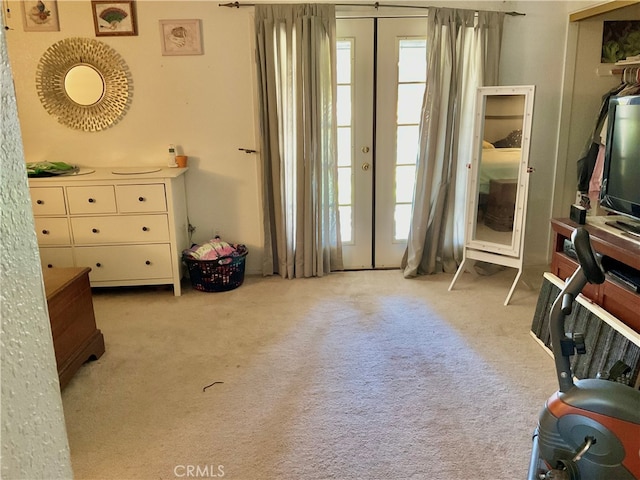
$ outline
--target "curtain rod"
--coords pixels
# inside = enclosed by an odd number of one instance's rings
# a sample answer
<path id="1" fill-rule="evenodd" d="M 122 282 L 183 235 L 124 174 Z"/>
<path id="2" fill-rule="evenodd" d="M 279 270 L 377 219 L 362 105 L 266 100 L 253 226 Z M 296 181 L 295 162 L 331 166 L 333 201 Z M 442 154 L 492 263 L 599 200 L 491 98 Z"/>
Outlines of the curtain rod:
<path id="1" fill-rule="evenodd" d="M 400 5 L 388 4 L 382 4 L 378 2 L 375 2 L 371 4 L 359 3 L 336 3 L 335 6 L 339 6 L 344 7 L 344 6 L 353 7 L 374 7 L 377 11 L 380 7 L 403 8 L 427 9 L 431 7 L 425 6 Z M 231 8 L 250 7 L 257 6 L 253 3 L 242 3 L 235 1 L 236 2 L 222 3 L 218 4 L 218 6 Z M 512 11 L 510 12 L 503 12 L 507 15 L 514 16 L 525 16 L 526 14 L 518 12 Z"/>

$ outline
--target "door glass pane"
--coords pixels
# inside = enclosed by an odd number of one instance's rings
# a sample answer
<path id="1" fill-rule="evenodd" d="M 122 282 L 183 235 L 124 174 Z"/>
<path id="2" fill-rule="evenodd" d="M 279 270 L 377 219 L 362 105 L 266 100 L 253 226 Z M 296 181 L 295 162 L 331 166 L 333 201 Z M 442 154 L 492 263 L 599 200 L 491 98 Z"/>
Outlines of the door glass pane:
<path id="1" fill-rule="evenodd" d="M 395 197 L 394 222 L 395 220 L 394 240 L 402 241 L 407 239 L 410 225 L 411 207 L 415 182 L 415 167 L 419 144 L 419 127 L 422 105 L 426 82 L 426 38 L 405 38 L 398 41 L 398 90 L 396 138 Z"/>
<path id="2" fill-rule="evenodd" d="M 396 203 L 410 203 L 412 202 L 415 179 L 415 166 L 411 165 L 409 166 L 400 166 L 396 167 Z"/>
<path id="3" fill-rule="evenodd" d="M 351 41 L 337 41 L 337 54 L 336 58 L 337 66 L 337 84 L 347 84 L 351 83 Z"/>
<path id="4" fill-rule="evenodd" d="M 400 124 L 418 124 L 419 122 L 422 105 L 422 100 L 424 92 L 425 86 L 422 82 L 417 84 L 398 84 L 398 106 L 397 110 L 398 122 Z"/>
<path id="5" fill-rule="evenodd" d="M 399 82 L 424 82 L 426 78 L 426 39 L 404 39 L 399 41 L 399 60 L 398 65 L 399 69 L 398 78 Z"/>
<path id="6" fill-rule="evenodd" d="M 410 226 L 411 214 L 412 209 L 411 204 L 398 204 L 395 208 L 395 216 L 394 214 L 395 225 L 394 240 L 407 240 Z"/>
<path id="7" fill-rule="evenodd" d="M 397 127 L 396 159 L 396 164 L 415 164 L 417 159 L 419 139 L 419 125 L 404 125 Z"/>
<path id="8" fill-rule="evenodd" d="M 338 190 L 341 238 L 343 244 L 349 244 L 353 238 L 352 204 L 353 188 L 353 130 L 352 126 L 353 90 L 352 86 L 353 72 L 353 39 L 341 39 L 337 44 L 337 112 L 338 130 L 337 134 L 338 162 Z"/>
<path id="9" fill-rule="evenodd" d="M 342 243 L 346 244 L 351 242 L 353 238 L 352 233 L 352 206 L 339 206 L 341 237 Z"/>
<path id="10" fill-rule="evenodd" d="M 337 120 L 338 126 L 346 126 L 351 125 L 352 109 L 351 85 L 338 85 L 337 90 Z"/>
<path id="11" fill-rule="evenodd" d="M 351 167 L 339 167 L 338 170 L 338 187 L 339 205 L 350 205 L 352 202 L 352 180 L 351 175 L 352 171 Z"/>
<path id="12" fill-rule="evenodd" d="M 337 134 L 338 163 L 338 166 L 344 167 L 347 166 L 351 166 L 352 156 L 352 131 L 351 127 L 338 127 Z"/>

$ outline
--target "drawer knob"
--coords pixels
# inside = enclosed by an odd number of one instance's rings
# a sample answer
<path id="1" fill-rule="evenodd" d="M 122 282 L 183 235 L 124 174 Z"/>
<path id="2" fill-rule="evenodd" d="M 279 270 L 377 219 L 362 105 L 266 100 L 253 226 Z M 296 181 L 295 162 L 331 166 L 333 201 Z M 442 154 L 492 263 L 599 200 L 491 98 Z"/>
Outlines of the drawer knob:
<path id="1" fill-rule="evenodd" d="M 92 230 L 93 233 L 98 233 L 99 231 L 98 229 L 94 228 Z"/>
<path id="2" fill-rule="evenodd" d="M 44 201 L 42 200 L 38 200 L 35 202 L 39 205 L 45 204 L 44 203 Z"/>
<path id="3" fill-rule="evenodd" d="M 151 261 L 148 260 L 144 263 L 147 265 L 151 265 Z"/>
<path id="4" fill-rule="evenodd" d="M 146 232 L 150 229 L 148 227 L 144 226 L 142 227 L 142 231 Z"/>
<path id="5" fill-rule="evenodd" d="M 53 265 L 51 264 L 47 264 L 47 268 L 53 268 Z"/>
<path id="6" fill-rule="evenodd" d="M 89 198 L 88 201 L 90 203 L 95 203 L 95 199 L 93 198 Z"/>
<path id="7" fill-rule="evenodd" d="M 138 197 L 139 202 L 143 202 L 145 201 L 145 197 L 140 196 L 139 199 Z"/>
<path id="8" fill-rule="evenodd" d="M 97 262 L 99 263 L 94 264 L 96 265 L 96 267 L 100 268 L 101 267 L 101 263 Z"/>
<path id="9" fill-rule="evenodd" d="M 47 235 L 50 233 L 49 230 L 44 229 L 43 231 L 42 229 L 42 234 Z"/>

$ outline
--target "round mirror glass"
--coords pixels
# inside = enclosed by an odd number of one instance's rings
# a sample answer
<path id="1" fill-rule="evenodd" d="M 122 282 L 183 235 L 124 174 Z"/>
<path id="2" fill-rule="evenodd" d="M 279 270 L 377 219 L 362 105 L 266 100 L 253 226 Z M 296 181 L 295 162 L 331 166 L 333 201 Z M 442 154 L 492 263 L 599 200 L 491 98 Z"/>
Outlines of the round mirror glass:
<path id="1" fill-rule="evenodd" d="M 102 76 L 96 69 L 89 65 L 85 64 L 80 64 L 69 69 L 64 79 L 64 88 L 66 93 L 72 101 L 78 104 L 87 106 L 96 104 L 103 96 L 104 92 L 104 80 Z"/>

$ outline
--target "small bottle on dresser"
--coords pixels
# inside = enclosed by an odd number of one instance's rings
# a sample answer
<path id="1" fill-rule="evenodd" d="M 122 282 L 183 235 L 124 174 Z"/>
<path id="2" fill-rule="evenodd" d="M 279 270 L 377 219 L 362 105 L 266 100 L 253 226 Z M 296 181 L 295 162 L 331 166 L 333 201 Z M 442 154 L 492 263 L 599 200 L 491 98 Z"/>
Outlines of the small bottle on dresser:
<path id="1" fill-rule="evenodd" d="M 172 143 L 171 145 L 170 143 L 169 148 L 168 167 L 170 167 L 174 168 L 178 166 L 176 160 L 176 154 L 175 147 Z"/>

